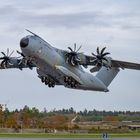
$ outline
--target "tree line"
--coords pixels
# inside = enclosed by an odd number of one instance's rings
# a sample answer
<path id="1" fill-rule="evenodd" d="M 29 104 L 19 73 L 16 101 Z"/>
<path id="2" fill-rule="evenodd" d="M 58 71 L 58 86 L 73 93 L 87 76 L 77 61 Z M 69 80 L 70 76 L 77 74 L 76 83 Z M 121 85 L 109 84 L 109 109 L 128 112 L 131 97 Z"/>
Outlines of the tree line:
<path id="1" fill-rule="evenodd" d="M 2 105 L 0 105 L 0 127 L 3 128 L 39 128 L 58 129 L 68 129 L 69 127 L 69 125 L 74 118 L 75 118 L 74 122 L 78 122 L 103 121 L 140 121 L 140 111 L 104 111 L 106 110 L 101 111 L 95 110 L 97 109 L 90 110 L 84 109 L 86 110 L 76 112 L 72 107 L 68 109 L 64 109 L 58 110 L 55 109 L 51 111 L 47 111 L 47 110 L 45 107 L 43 111 L 41 111 L 35 107 L 31 108 L 26 105 L 21 109 L 16 109 L 12 111 L 11 111 L 7 108 L 3 109 Z"/>

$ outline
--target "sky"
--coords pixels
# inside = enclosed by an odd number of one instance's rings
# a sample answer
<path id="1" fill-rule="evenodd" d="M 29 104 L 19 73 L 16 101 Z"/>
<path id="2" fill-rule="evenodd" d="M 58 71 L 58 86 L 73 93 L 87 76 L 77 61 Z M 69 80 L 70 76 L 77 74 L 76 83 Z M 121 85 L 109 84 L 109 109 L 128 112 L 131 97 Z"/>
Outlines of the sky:
<path id="1" fill-rule="evenodd" d="M 25 29 L 29 29 L 39 35 L 52 45 L 55 47 L 66 50 L 68 46 L 72 46 L 76 42 L 78 46 L 82 45 L 81 51 L 89 55 L 96 50 L 97 46 L 101 47 L 107 46 L 107 51 L 111 52 L 111 57 L 114 59 L 133 62 L 140 63 L 140 0 L 72 0 L 68 1 L 64 0 L 22 0 L 0 0 L 0 51 L 6 51 L 7 47 L 11 50 L 20 50 L 19 43 L 21 38 L 29 34 Z M 4 104 L 6 103 L 8 108 L 11 110 L 23 108 L 26 104 L 30 107 L 36 107 L 42 110 L 45 106 L 47 110 L 60 109 L 64 108 L 67 109 L 72 107 L 77 111 L 86 109 L 90 110 L 94 109 L 101 110 L 123 110 L 140 111 L 140 71 L 130 70 L 121 70 L 109 87 L 110 92 L 106 93 L 91 91 L 86 91 L 70 89 L 61 86 L 53 88 L 49 88 L 43 84 L 37 76 L 36 69 L 32 70 L 26 69 L 22 71 L 15 69 L 11 70 L 0 70 L 0 103 Z M 18 56 L 15 52 L 13 55 Z"/>

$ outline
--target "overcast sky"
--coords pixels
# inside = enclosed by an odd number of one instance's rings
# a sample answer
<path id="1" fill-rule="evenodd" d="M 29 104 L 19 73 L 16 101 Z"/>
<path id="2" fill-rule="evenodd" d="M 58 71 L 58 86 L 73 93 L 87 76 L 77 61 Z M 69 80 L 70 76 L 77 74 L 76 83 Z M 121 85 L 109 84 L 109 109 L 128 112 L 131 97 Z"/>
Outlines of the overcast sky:
<path id="1" fill-rule="evenodd" d="M 72 46 L 75 42 L 79 45 L 83 46 L 81 50 L 85 52 L 85 54 L 90 54 L 96 50 L 97 46 L 103 47 L 108 46 L 107 51 L 111 52 L 111 58 L 133 62 L 140 63 L 140 0 L 68 0 L 70 1 L 62 0 L 13 0 L 15 1 L 7 0 L 0 0 L 0 51 L 5 51 L 8 47 L 11 50 L 20 50 L 19 46 L 19 42 L 21 38 L 29 34 L 25 29 L 28 29 L 38 34 L 55 47 L 63 49 L 67 49 L 68 46 Z M 41 83 L 40 79 L 37 77 L 36 70 L 31 71 L 27 69 L 22 71 L 13 69 L 15 70 L 0 70 L 0 103 L 8 103 L 8 108 L 12 109 L 21 108 L 25 105 L 32 107 L 36 107 L 42 110 L 45 106 L 48 110 L 66 108 L 72 107 L 77 110 L 91 109 L 106 110 L 125 110 L 140 111 L 140 71 L 126 70 L 122 70 L 111 84 L 109 88 L 110 92 L 106 93 L 91 91 L 86 91 L 69 89 L 62 87 L 49 88 Z"/>

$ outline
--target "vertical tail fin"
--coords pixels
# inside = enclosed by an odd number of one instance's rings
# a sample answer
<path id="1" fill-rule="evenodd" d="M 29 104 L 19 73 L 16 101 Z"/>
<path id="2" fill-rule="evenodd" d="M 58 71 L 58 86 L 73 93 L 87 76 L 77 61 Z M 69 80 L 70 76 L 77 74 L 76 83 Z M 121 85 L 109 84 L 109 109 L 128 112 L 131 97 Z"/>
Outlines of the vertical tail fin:
<path id="1" fill-rule="evenodd" d="M 119 68 L 112 67 L 111 69 L 107 69 L 106 67 L 102 67 L 97 74 L 96 77 L 99 79 L 108 87 L 112 81 L 116 76 L 120 70 L 119 69 Z"/>

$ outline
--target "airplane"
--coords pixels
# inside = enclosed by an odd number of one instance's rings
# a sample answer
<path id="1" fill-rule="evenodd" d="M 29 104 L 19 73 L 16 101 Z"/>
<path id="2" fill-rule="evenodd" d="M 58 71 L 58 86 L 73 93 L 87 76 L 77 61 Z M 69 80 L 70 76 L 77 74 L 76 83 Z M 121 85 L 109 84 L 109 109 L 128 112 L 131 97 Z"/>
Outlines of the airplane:
<path id="1" fill-rule="evenodd" d="M 26 29 L 31 35 L 27 35 L 20 40 L 20 47 L 21 51 L 16 52 L 21 56 L 17 57 L 12 57 L 13 51 L 10 53 L 8 48 L 7 53 L 3 52 L 0 53 L 4 56 L 0 57 L 1 62 L 0 65 L 0 69 L 5 69 L 16 68 L 22 70 L 24 68 L 28 68 L 32 70 L 35 67 L 39 78 L 42 80 L 40 81 L 50 88 L 61 85 L 68 88 L 83 90 L 87 90 L 105 92 L 109 92 L 108 88 L 112 81 L 116 76 L 119 73 L 120 69 L 129 69 L 140 70 L 140 64 L 122 61 L 112 59 L 109 55 L 111 53 L 105 52 L 106 46 L 100 50 L 98 46 L 96 52 L 91 55 L 86 55 L 82 52 L 79 52 L 82 46 L 77 47 L 76 43 L 74 44 L 74 48 L 68 47 L 68 50 L 63 50 L 56 48 L 52 46 L 38 35 Z M 94 66 L 90 69 L 90 73 L 84 70 L 89 66 Z M 96 75 L 93 75 L 94 72 L 96 72 Z"/>

